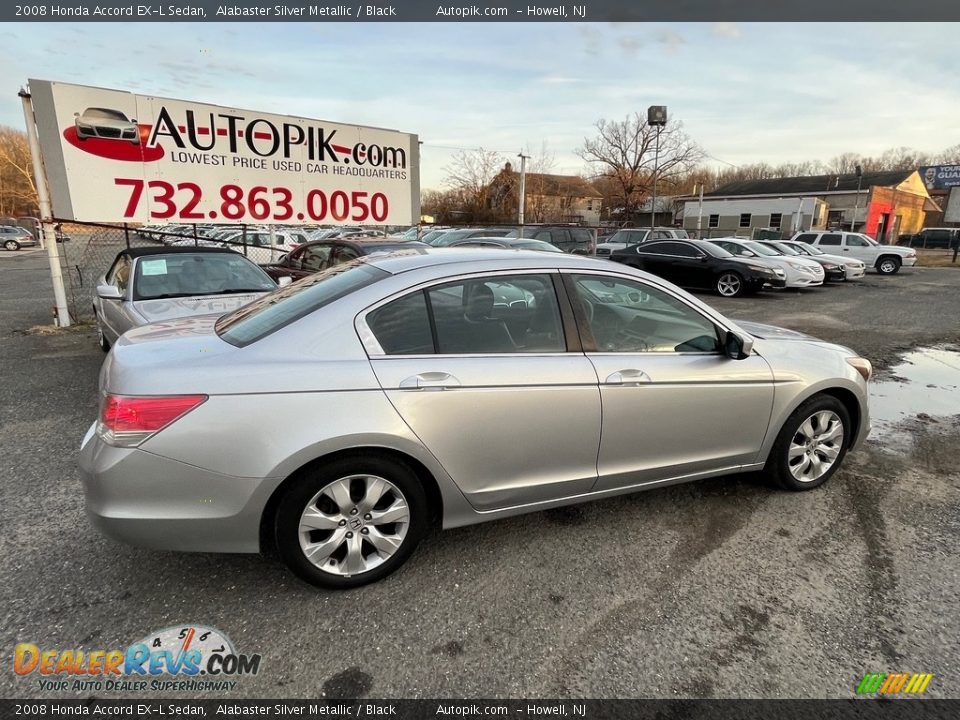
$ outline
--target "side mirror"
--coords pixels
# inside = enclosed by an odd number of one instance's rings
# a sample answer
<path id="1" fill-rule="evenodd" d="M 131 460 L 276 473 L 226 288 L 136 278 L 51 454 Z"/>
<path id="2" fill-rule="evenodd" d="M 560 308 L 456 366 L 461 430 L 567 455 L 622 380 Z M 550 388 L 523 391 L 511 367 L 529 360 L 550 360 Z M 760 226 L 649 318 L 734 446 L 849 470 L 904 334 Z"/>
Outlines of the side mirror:
<path id="1" fill-rule="evenodd" d="M 283 276 L 278 279 L 277 283 L 280 288 L 288 287 L 292 282 L 292 277 L 288 276 Z"/>
<path id="2" fill-rule="evenodd" d="M 752 251 L 748 250 L 744 250 L 741 252 L 741 256 L 746 257 L 755 257 L 755 253 Z"/>
<path id="3" fill-rule="evenodd" d="M 733 332 L 728 332 L 724 342 L 724 352 L 730 359 L 741 360 L 748 358 L 752 352 L 754 339 L 743 337 Z"/>
<path id="4" fill-rule="evenodd" d="M 704 254 L 705 255 L 699 255 L 698 258 L 700 261 L 701 262 L 707 262 L 708 260 L 708 256 Z"/>
<path id="5" fill-rule="evenodd" d="M 97 296 L 102 299 L 109 300 L 119 300 L 123 297 L 119 288 L 113 285 L 103 284 L 105 285 L 98 285 L 96 289 Z"/>

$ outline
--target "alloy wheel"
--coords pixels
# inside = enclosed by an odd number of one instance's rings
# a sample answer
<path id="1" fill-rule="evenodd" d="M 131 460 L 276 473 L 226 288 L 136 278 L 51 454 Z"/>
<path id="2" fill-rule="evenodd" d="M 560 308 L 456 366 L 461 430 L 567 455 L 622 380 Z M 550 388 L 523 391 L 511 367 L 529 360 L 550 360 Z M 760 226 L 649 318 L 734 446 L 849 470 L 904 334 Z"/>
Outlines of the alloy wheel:
<path id="1" fill-rule="evenodd" d="M 835 463 L 843 447 L 844 435 L 844 424 L 838 414 L 830 410 L 821 410 L 812 414 L 800 424 L 791 441 L 788 452 L 788 464 L 791 474 L 797 481 L 805 483 L 814 482 L 828 472 Z"/>
<path id="2" fill-rule="evenodd" d="M 301 514 L 299 524 L 299 540 L 301 549 L 308 561 L 325 573 L 347 577 L 363 574 L 379 566 L 391 558 L 403 543 L 410 525 L 410 512 L 407 500 L 397 486 L 382 477 L 371 475 L 350 475 L 331 482 L 312 497 Z"/>
<path id="3" fill-rule="evenodd" d="M 885 259 L 880 262 L 879 268 L 880 272 L 887 274 L 893 273 L 897 269 L 897 264 L 894 260 L 890 259 Z"/>
<path id="4" fill-rule="evenodd" d="M 20 245 L 16 241 L 12 240 L 7 240 L 4 245 L 5 249 L 9 251 L 15 251 L 19 249 Z"/>
<path id="5" fill-rule="evenodd" d="M 738 275 L 731 273 L 727 273 L 720 276 L 717 282 L 717 289 L 720 295 L 727 297 L 734 297 L 739 293 L 742 287 L 742 281 Z"/>

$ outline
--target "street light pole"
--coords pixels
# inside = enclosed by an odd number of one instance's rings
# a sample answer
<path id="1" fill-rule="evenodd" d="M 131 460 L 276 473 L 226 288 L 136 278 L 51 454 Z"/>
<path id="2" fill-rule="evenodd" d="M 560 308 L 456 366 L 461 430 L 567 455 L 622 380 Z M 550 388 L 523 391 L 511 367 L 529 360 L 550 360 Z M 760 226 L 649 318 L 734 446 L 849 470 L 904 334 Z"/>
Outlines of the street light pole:
<path id="1" fill-rule="evenodd" d="M 651 239 L 655 228 L 656 202 L 657 179 L 659 160 L 659 145 L 660 133 L 667 121 L 667 106 L 650 106 L 648 109 L 648 125 L 656 128 L 655 153 L 655 161 L 653 174 L 652 191 L 651 218 L 651 231 L 650 233 Z"/>
<path id="2" fill-rule="evenodd" d="M 530 156 L 525 155 L 521 150 L 518 156 L 521 160 L 520 180 L 519 187 L 518 214 L 519 235 L 522 239 L 524 235 L 523 231 L 524 227 L 525 213 L 525 183 L 526 161 Z"/>

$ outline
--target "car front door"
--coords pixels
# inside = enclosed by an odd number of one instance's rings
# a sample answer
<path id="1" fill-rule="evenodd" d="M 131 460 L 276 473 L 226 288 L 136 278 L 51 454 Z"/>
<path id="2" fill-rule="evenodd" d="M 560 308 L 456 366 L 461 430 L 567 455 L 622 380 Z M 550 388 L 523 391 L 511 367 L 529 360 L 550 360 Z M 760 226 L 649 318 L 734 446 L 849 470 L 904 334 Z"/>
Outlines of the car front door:
<path id="1" fill-rule="evenodd" d="M 852 257 L 862 261 L 869 267 L 873 266 L 877 258 L 879 251 L 863 238 L 856 235 L 844 235 L 843 255 Z"/>
<path id="2" fill-rule="evenodd" d="M 774 393 L 772 371 L 765 360 L 755 353 L 743 360 L 732 360 L 721 351 L 721 332 L 707 315 L 673 294 L 640 280 L 601 272 L 564 272 L 565 283 L 577 307 L 586 355 L 595 368 L 599 379 L 603 420 L 596 490 L 659 482 L 740 468 L 755 463 L 768 428 Z"/>
<path id="3" fill-rule="evenodd" d="M 500 273 L 449 280 L 408 294 L 372 309 L 357 322 L 361 337 L 376 337 L 376 343 L 365 340 L 372 365 L 380 384 L 401 417 L 455 481 L 470 503 L 479 511 L 534 503 L 585 493 L 596 483 L 596 457 L 600 440 L 600 395 L 593 366 L 575 345 L 569 350 L 562 315 L 568 316 L 567 327 L 573 330 L 570 309 L 563 313 L 551 273 Z M 574 332 L 570 332 L 569 343 L 578 343 Z"/>

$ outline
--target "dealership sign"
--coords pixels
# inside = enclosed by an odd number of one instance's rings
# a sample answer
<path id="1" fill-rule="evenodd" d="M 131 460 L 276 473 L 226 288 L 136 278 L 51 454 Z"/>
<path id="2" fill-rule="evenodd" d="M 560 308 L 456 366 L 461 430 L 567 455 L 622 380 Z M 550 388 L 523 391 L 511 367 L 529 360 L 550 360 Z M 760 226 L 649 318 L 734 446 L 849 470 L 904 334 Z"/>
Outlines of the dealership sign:
<path id="1" fill-rule="evenodd" d="M 155 223 L 199 223 L 203 222 L 392 225 L 414 224 L 419 217 L 419 159 L 417 135 L 395 131 L 256 112 L 70 84 L 30 80 L 30 88 L 41 149 L 55 216 L 62 220 Z"/>
<path id="2" fill-rule="evenodd" d="M 924 182 L 927 190 L 944 190 L 954 187 L 960 186 L 960 165 L 938 165 L 934 166 L 925 166 L 919 168 L 919 173 Z"/>

